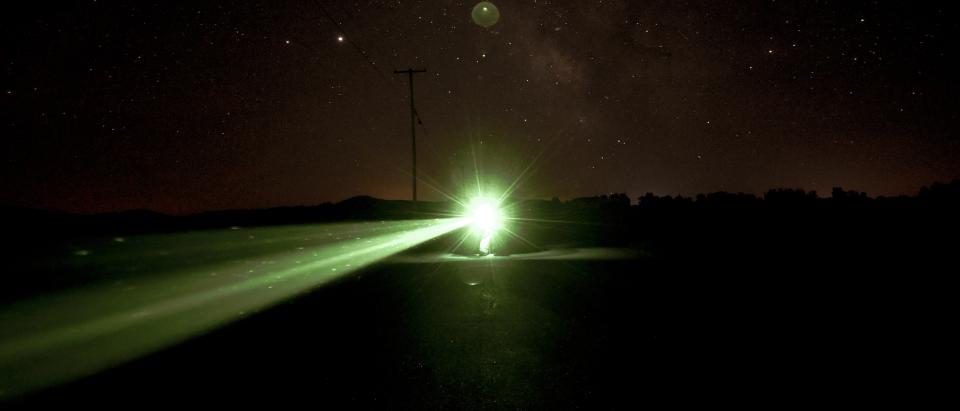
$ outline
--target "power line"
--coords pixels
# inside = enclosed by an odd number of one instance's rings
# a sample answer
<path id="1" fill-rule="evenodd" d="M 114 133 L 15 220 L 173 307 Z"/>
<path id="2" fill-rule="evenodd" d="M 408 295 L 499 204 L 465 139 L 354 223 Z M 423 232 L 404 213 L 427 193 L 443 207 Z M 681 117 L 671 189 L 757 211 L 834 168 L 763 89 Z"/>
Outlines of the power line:
<path id="1" fill-rule="evenodd" d="M 317 0 L 312 0 L 312 1 L 326 18 L 333 24 L 335 25 L 337 29 L 343 36 L 344 41 L 350 44 L 365 60 L 377 74 L 385 82 L 393 84 L 380 70 L 376 64 L 362 48 L 348 36 L 346 32 L 340 24 L 324 6 Z"/>
<path id="2" fill-rule="evenodd" d="M 414 114 L 416 118 L 418 124 L 427 138 L 430 139 L 430 135 L 420 116 L 418 111 L 414 108 Z"/>
<path id="3" fill-rule="evenodd" d="M 409 85 L 410 118 L 411 122 L 412 164 L 412 196 L 414 208 L 417 208 L 417 181 L 416 132 L 415 134 L 416 126 L 415 120 L 419 120 L 414 103 L 414 74 L 419 73 L 425 73 L 426 69 L 413 70 L 415 69 L 409 69 L 405 70 L 395 70 L 393 74 L 407 74 Z"/>
<path id="4" fill-rule="evenodd" d="M 412 197 L 415 208 L 417 203 L 417 192 L 416 143 L 415 130 L 418 123 L 425 136 L 430 141 L 430 135 L 414 105 L 413 86 L 413 74 L 425 72 L 425 70 L 417 70 L 409 69 L 404 71 L 395 70 L 394 74 L 406 73 L 409 77 L 410 89 L 410 93 L 409 97 L 411 110 L 411 131 L 412 153 Z M 325 18 L 331 22 L 343 36 L 343 40 L 350 44 L 364 59 L 382 80 L 390 84 L 395 84 L 387 78 L 367 52 L 355 42 L 351 40 L 342 26 L 322 4 L 319 0 L 312 0 L 313 4 L 318 8 Z"/>

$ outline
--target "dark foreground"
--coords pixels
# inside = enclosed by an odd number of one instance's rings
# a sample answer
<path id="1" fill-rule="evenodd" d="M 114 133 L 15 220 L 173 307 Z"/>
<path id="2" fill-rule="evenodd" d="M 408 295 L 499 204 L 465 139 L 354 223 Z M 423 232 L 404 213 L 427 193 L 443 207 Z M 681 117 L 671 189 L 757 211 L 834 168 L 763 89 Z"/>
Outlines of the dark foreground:
<path id="1" fill-rule="evenodd" d="M 752 265 L 722 261 L 636 259 L 524 259 L 522 254 L 489 259 L 437 258 L 439 240 L 350 275 L 307 294 L 194 339 L 85 379 L 14 400 L 12 404 L 32 407 L 92 405 L 113 407 L 284 404 L 318 408 L 457 409 L 630 409 L 643 406 L 730 405 L 747 406 L 897 404 L 915 406 L 938 400 L 951 384 L 941 373 L 955 361 L 947 338 L 954 323 L 942 285 L 929 274 L 891 266 L 881 272 L 861 265 L 842 272 L 809 264 Z"/>

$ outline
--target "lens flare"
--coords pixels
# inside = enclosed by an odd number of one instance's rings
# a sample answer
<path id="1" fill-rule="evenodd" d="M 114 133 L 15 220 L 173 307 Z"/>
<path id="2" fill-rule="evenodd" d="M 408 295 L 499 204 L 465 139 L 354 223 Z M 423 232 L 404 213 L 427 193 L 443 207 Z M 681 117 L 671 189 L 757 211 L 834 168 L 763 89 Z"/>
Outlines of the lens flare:
<path id="1" fill-rule="evenodd" d="M 471 17 L 474 23 L 484 28 L 488 28 L 496 24 L 500 17 L 499 9 L 493 4 L 483 0 L 475 5 L 471 12 Z"/>
<path id="2" fill-rule="evenodd" d="M 482 254 L 492 254 L 492 243 L 495 233 L 502 228 L 504 218 L 503 213 L 498 202 L 489 198 L 477 198 L 469 203 L 466 212 L 466 217 L 472 231 L 480 236 L 479 251 Z"/>
<path id="3" fill-rule="evenodd" d="M 476 232 L 492 232 L 501 228 L 503 219 L 501 210 L 496 202 L 490 199 L 478 199 L 470 204 L 467 215 L 471 226 Z"/>

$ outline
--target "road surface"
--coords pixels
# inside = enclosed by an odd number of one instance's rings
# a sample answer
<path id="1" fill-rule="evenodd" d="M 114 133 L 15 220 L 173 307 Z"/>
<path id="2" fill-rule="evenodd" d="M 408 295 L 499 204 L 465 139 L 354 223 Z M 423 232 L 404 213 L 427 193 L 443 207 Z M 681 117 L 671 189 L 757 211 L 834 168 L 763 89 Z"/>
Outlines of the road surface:
<path id="1" fill-rule="evenodd" d="M 253 311 L 200 329 L 178 316 L 162 323 L 165 330 L 184 326 L 189 335 L 178 342 L 146 351 L 90 375 L 45 387 L 29 395 L 4 398 L 13 406 L 97 406 L 291 405 L 340 409 L 627 409 L 648 405 L 678 407 L 709 404 L 768 405 L 793 404 L 861 404 L 866 400 L 899 400 L 916 405 L 917 383 L 933 391 L 941 381 L 921 376 L 906 378 L 931 352 L 902 353 L 932 339 L 923 320 L 905 320 L 895 307 L 870 303 L 883 301 L 870 292 L 888 287 L 857 281 L 838 281 L 819 274 L 734 267 L 721 262 L 677 262 L 645 257 L 639 250 L 574 248 L 477 258 L 446 253 L 458 236 L 452 233 L 433 238 Z M 100 354 L 96 346 L 86 346 L 73 357 L 58 358 L 61 367 Z M 258 283 L 257 290 L 231 296 L 231 301 L 269 292 Z M 235 259 L 229 243 L 221 251 L 225 260 Z M 266 251 L 246 264 L 272 260 Z M 170 272 L 195 271 L 190 267 L 162 267 Z M 18 378 L 8 366 L 4 376 L 8 382 Z M 275 246 L 297 249 L 298 241 Z M 6 309 L 6 319 L 20 317 Z M 8 339 L 21 334 L 7 329 Z M 229 236 L 248 239 L 234 231 Z"/>

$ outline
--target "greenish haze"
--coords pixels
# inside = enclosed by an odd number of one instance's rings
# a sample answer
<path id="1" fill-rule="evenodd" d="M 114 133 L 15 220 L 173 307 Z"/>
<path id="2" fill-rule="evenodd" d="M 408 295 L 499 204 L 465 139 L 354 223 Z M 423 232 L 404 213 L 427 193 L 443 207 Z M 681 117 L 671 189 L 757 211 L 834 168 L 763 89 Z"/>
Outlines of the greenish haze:
<path id="1" fill-rule="evenodd" d="M 0 397 L 21 394 L 86 376 L 196 336 L 319 286 L 389 256 L 465 226 L 466 218 L 405 221 L 328 224 L 323 225 L 217 230 L 90 241 L 81 248 L 62 257 L 64 270 L 77 272 L 101 270 L 106 273 L 94 284 L 31 298 L 0 307 Z"/>
<path id="2" fill-rule="evenodd" d="M 495 5 L 486 1 L 482 1 L 475 5 L 471 12 L 471 16 L 474 23 L 480 26 L 487 28 L 493 26 L 498 22 L 500 15 L 499 11 Z"/>

